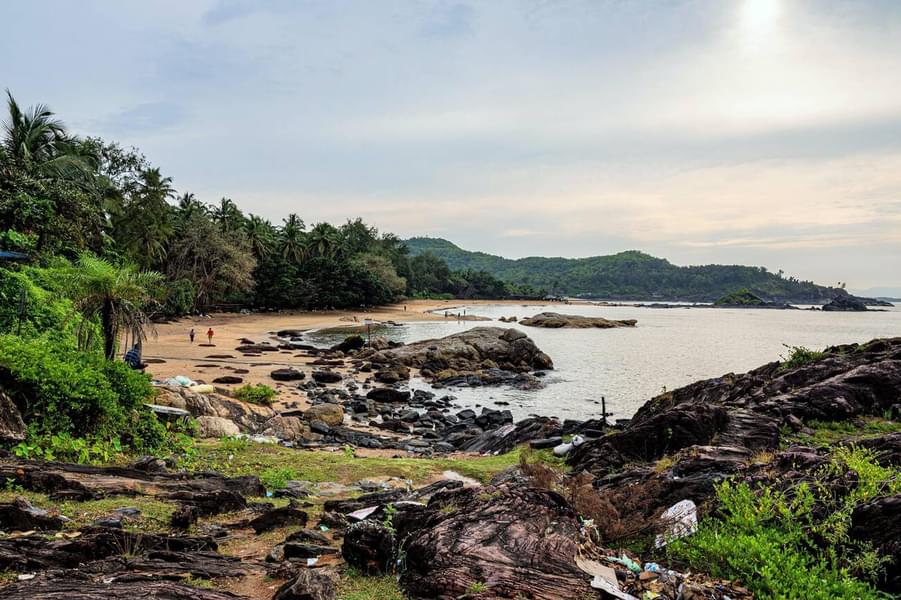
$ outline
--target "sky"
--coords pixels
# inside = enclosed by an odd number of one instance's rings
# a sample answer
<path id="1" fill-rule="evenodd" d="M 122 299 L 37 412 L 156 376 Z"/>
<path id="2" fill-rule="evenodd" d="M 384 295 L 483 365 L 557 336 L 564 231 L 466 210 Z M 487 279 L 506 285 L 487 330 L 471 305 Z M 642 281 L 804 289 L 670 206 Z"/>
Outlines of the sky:
<path id="1" fill-rule="evenodd" d="M 901 3 L 894 0 L 564 0 L 402 1 L 284 0 L 100 1 L 37 0 L 1 3 L 0 81 L 22 104 L 47 103 L 73 131 L 136 146 L 184 191 L 212 204 L 227 195 L 243 209 L 276 222 L 295 211 L 308 223 L 362 217 L 385 232 L 448 238 L 464 248 L 509 256 L 590 256 L 637 248 L 679 264 L 734 263 L 760 265 L 824 284 L 846 282 L 850 290 L 901 293 Z"/>

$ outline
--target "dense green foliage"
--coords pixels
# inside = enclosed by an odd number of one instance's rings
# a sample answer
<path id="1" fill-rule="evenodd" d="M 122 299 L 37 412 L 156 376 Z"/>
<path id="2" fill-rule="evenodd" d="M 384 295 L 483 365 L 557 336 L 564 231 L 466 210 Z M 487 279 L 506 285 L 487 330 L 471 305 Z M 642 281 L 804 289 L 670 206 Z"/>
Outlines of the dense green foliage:
<path id="1" fill-rule="evenodd" d="M 803 346 L 792 346 L 784 345 L 788 350 L 787 356 L 782 357 L 781 368 L 786 369 L 793 369 L 816 361 L 826 356 L 826 352 L 812 350 Z"/>
<path id="2" fill-rule="evenodd" d="M 672 556 L 714 576 L 740 580 L 759 598 L 857 599 L 884 598 L 869 583 L 877 578 L 884 566 L 884 558 L 877 556 L 872 549 L 852 542 L 848 535 L 853 510 L 858 505 L 880 495 L 890 495 L 901 490 L 901 472 L 896 468 L 879 466 L 871 451 L 841 447 L 835 452 L 832 460 L 819 474 L 813 484 L 802 483 L 786 492 L 769 487 L 754 490 L 746 483 L 723 482 L 717 490 L 720 508 L 717 516 L 703 520 L 696 535 L 670 543 L 668 547 Z M 858 483 L 845 496 L 834 494 L 834 486 L 820 482 L 850 471 L 857 473 Z"/>
<path id="3" fill-rule="evenodd" d="M 713 304 L 717 306 L 763 306 L 767 304 L 763 299 L 746 289 L 742 289 L 727 294 L 717 299 Z"/>
<path id="4" fill-rule="evenodd" d="M 425 253 L 446 261 L 450 269 L 467 269 L 484 271 L 510 284 L 531 286 L 545 289 L 554 294 L 615 299 L 650 299 L 712 301 L 737 289 L 745 289 L 767 300 L 785 302 L 823 302 L 847 293 L 842 289 L 819 286 L 811 282 L 768 272 L 765 268 L 730 265 L 713 265 L 681 267 L 638 251 L 629 251 L 611 255 L 576 259 L 533 257 L 512 260 L 480 252 L 469 252 L 444 239 L 428 238 L 412 238 L 405 242 L 414 258 Z"/>
<path id="5" fill-rule="evenodd" d="M 246 384 L 232 391 L 233 396 L 238 399 L 245 402 L 257 404 L 267 405 L 271 404 L 277 393 L 275 389 L 265 384 L 258 384 L 254 385 Z"/>

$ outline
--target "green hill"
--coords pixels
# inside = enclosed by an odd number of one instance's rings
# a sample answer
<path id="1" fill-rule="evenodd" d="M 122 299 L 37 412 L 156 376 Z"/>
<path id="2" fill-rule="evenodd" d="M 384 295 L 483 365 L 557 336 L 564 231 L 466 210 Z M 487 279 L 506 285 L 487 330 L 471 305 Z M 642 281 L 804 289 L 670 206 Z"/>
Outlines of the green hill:
<path id="1" fill-rule="evenodd" d="M 451 269 L 484 270 L 505 281 L 520 284 L 528 284 L 551 292 L 573 296 L 613 299 L 644 299 L 699 301 L 713 301 L 736 290 L 745 289 L 767 301 L 803 303 L 822 303 L 845 294 L 844 290 L 826 287 L 768 272 L 765 268 L 733 265 L 676 266 L 664 259 L 654 257 L 639 251 L 626 251 L 611 255 L 573 259 L 561 258 L 531 257 L 513 260 L 485 253 L 465 251 L 446 239 L 417 237 L 405 241 L 412 256 L 428 252 L 445 260 Z"/>

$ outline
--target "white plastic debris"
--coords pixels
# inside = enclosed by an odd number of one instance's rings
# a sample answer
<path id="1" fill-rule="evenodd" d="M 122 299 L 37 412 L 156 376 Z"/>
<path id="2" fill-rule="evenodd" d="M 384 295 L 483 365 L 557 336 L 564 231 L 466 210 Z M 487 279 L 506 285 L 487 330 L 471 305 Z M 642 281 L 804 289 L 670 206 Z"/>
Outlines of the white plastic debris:
<path id="1" fill-rule="evenodd" d="M 660 519 L 664 524 L 667 531 L 663 534 L 657 534 L 654 547 L 659 548 L 664 546 L 671 541 L 691 535 L 696 532 L 698 523 L 697 518 L 697 507 L 693 501 L 687 499 L 680 501 L 669 508 L 661 515 Z"/>
<path id="2" fill-rule="evenodd" d="M 563 443 L 558 445 L 553 448 L 553 452 L 555 456 L 563 456 L 569 453 L 573 446 L 572 443 L 566 442 L 568 443 Z"/>
<path id="3" fill-rule="evenodd" d="M 599 589 L 621 600 L 638 600 L 637 598 L 620 590 L 615 570 L 596 561 L 583 559 L 577 557 L 575 561 L 577 566 L 586 573 L 593 576 L 590 586 L 594 589 Z"/>
<path id="4" fill-rule="evenodd" d="M 349 513 L 347 516 L 352 519 L 358 521 L 364 520 L 378 509 L 378 506 L 371 506 Z"/>
<path id="5" fill-rule="evenodd" d="M 26 581 L 34 579 L 37 575 L 34 573 L 30 573 L 26 574 L 21 574 L 17 576 L 18 581 Z"/>
<path id="6" fill-rule="evenodd" d="M 307 558 L 306 563 L 307 567 L 311 567 L 316 565 L 319 561 L 319 557 L 310 557 L 312 558 Z"/>

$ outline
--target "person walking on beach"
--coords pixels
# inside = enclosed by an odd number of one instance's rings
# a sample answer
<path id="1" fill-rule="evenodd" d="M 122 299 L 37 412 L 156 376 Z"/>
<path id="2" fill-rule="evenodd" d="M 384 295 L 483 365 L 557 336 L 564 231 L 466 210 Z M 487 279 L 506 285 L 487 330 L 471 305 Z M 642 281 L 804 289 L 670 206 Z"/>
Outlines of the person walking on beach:
<path id="1" fill-rule="evenodd" d="M 192 344 L 194 343 L 195 335 L 195 329 L 193 328 L 191 328 L 189 332 L 190 343 Z"/>
<path id="2" fill-rule="evenodd" d="M 214 334 L 214 330 L 210 327 L 207 332 L 208 341 L 212 346 L 212 341 Z"/>

